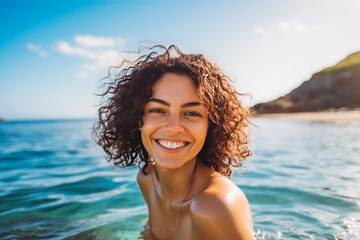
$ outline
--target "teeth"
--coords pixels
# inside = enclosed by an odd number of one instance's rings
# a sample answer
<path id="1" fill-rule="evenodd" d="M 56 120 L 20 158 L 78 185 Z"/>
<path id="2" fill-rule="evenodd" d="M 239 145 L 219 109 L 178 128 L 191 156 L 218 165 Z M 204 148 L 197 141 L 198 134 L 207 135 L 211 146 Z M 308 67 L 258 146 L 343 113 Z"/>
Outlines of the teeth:
<path id="1" fill-rule="evenodd" d="M 175 149 L 180 148 L 184 146 L 185 146 L 186 143 L 184 142 L 166 141 L 168 140 L 158 140 L 159 144 L 164 147 L 170 149 Z"/>

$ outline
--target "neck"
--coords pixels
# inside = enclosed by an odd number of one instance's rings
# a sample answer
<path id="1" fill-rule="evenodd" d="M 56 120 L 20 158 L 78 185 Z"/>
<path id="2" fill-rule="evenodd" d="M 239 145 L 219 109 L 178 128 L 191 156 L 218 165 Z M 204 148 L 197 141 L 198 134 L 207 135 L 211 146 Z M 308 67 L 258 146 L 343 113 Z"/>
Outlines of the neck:
<path id="1" fill-rule="evenodd" d="M 157 190 L 160 196 L 162 196 L 166 204 L 176 203 L 181 204 L 185 197 L 184 195 L 188 193 L 190 189 L 191 185 L 194 180 L 194 176 L 196 168 L 196 157 L 194 159 L 188 162 L 179 168 L 177 169 L 164 169 L 160 167 L 156 166 L 157 172 L 158 181 L 159 185 L 157 186 Z"/>

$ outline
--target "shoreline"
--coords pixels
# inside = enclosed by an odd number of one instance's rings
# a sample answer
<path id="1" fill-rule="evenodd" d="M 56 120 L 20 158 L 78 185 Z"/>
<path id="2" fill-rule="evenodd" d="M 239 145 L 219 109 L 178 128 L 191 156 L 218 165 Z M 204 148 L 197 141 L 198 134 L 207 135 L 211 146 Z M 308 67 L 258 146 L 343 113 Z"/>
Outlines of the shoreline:
<path id="1" fill-rule="evenodd" d="M 330 111 L 312 112 L 308 112 L 286 113 L 276 113 L 256 114 L 252 117 L 255 118 L 272 118 L 287 119 L 307 121 L 318 122 L 345 122 L 347 123 L 352 122 L 356 122 L 360 123 L 360 110 L 340 110 L 338 111 Z"/>

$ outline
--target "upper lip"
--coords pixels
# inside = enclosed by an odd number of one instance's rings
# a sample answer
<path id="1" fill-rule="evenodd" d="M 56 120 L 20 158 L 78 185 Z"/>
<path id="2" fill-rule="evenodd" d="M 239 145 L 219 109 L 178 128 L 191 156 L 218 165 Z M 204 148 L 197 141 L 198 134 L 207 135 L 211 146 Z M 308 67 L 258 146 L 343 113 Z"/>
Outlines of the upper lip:
<path id="1" fill-rule="evenodd" d="M 182 139 L 178 139 L 164 138 L 154 138 L 155 141 L 162 140 L 173 142 L 183 142 L 188 143 L 190 142 Z"/>

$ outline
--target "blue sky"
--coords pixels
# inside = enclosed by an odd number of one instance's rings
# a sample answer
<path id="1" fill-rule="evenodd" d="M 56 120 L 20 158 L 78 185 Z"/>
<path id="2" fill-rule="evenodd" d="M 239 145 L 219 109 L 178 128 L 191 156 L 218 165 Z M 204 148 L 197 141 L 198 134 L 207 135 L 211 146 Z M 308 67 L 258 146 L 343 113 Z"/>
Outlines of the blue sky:
<path id="1" fill-rule="evenodd" d="M 334 64 L 351 53 L 360 50 L 360 33 L 357 26 L 360 21 L 360 1 L 354 0 L 298 0 L 210 1 L 200 0 L 134 1 L 104 1 L 6 0 L 0 0 L 0 118 L 9 119 L 81 118 L 94 117 L 99 99 L 94 95 L 98 90 L 98 80 L 105 76 L 109 66 L 120 62 L 125 55 L 121 52 L 129 50 L 136 50 L 140 42 L 149 41 L 167 45 L 173 43 L 177 44 L 186 52 L 203 53 L 223 68 L 230 77 L 236 80 L 236 88 L 241 92 L 252 93 L 252 99 L 245 99 L 247 105 L 251 105 L 276 98 L 288 92 L 310 78 L 312 74 L 326 67 Z"/>

